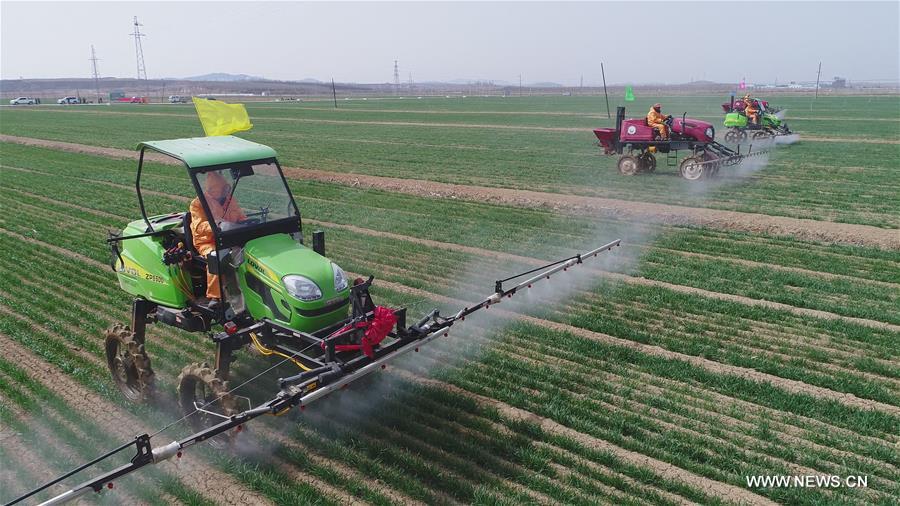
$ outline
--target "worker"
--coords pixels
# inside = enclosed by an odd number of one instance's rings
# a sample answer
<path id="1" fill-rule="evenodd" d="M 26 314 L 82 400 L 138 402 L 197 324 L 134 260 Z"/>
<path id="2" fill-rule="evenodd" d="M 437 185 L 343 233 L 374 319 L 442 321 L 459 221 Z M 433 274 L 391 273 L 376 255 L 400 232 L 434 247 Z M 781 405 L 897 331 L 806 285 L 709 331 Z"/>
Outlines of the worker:
<path id="1" fill-rule="evenodd" d="M 668 140 L 669 136 L 669 129 L 665 122 L 665 121 L 672 116 L 663 115 L 661 112 L 661 103 L 655 103 L 648 113 L 646 119 L 648 126 L 659 131 L 662 140 Z"/>
<path id="2" fill-rule="evenodd" d="M 232 187 L 219 172 L 207 172 L 205 182 L 204 197 L 216 223 L 221 228 L 228 223 L 237 223 L 247 219 L 237 200 L 232 194 Z M 216 249 L 211 226 L 199 198 L 194 198 L 190 204 L 191 222 L 191 227 L 194 249 L 204 257 Z M 218 276 L 207 272 L 207 288 L 206 292 L 210 307 L 214 307 L 218 302 L 221 295 Z"/>
<path id="3" fill-rule="evenodd" d="M 757 125 L 759 124 L 759 114 L 760 110 L 758 101 L 754 99 L 749 99 L 746 103 L 744 110 L 744 113 L 747 117 L 750 123 Z"/>

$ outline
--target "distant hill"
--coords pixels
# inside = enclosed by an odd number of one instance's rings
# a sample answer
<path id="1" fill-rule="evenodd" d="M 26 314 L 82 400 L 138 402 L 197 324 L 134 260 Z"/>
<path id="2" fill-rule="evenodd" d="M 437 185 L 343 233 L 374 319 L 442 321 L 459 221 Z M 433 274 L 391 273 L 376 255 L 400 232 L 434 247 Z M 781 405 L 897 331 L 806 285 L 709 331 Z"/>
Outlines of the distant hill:
<path id="1" fill-rule="evenodd" d="M 246 81 L 264 81 L 265 79 L 261 77 L 252 76 L 244 74 L 213 73 L 203 75 L 183 78 L 187 81 L 223 82 Z"/>

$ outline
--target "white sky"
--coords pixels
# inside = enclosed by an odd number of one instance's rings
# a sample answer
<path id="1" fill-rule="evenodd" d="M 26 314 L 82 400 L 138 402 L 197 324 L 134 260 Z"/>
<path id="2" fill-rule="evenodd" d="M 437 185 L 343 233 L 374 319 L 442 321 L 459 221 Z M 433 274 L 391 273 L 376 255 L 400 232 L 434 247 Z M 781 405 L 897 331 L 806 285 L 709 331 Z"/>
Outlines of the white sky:
<path id="1" fill-rule="evenodd" d="M 101 77 L 135 77 L 136 67 L 131 22 L 135 14 L 144 25 L 143 49 L 149 78 L 184 77 L 216 72 L 243 73 L 273 79 L 334 78 L 340 82 L 392 82 L 394 58 L 399 60 L 402 82 L 412 73 L 414 81 L 468 79 L 517 82 L 520 73 L 526 82 L 551 81 L 574 86 L 583 73 L 586 85 L 600 83 L 600 60 L 605 64 L 608 83 L 681 82 L 702 79 L 724 82 L 814 81 L 817 63 L 823 61 L 823 81 L 838 75 L 857 80 L 900 79 L 900 2 L 600 2 L 554 3 L 550 2 L 452 3 L 424 2 L 387 3 L 223 2 L 178 3 L 156 2 L 1 2 L 0 7 L 0 76 L 4 78 L 90 77 L 90 44 L 96 47 Z"/>

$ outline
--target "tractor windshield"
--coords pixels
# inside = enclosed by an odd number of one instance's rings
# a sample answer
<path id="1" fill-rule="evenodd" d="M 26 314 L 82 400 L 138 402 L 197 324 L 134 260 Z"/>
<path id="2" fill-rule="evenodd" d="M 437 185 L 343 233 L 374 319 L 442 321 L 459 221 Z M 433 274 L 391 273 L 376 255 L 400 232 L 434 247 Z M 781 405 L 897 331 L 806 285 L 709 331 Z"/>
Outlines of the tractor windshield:
<path id="1" fill-rule="evenodd" d="M 289 191 L 276 164 L 272 163 L 243 163 L 217 170 L 210 170 L 196 175 L 209 211 L 219 230 L 225 231 L 252 227 L 268 222 L 298 216 Z"/>

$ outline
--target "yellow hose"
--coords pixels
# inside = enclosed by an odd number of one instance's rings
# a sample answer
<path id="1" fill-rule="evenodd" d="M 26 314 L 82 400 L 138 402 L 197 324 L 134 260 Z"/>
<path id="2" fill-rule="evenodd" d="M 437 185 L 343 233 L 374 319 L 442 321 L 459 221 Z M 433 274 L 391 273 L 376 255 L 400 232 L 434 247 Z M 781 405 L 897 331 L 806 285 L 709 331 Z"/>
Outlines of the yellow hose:
<path id="1" fill-rule="evenodd" d="M 252 341 L 257 350 L 264 356 L 276 355 L 291 361 L 297 366 L 305 371 L 308 371 L 312 369 L 293 357 L 272 349 L 266 348 L 260 343 L 256 334 L 251 332 L 250 335 Z"/>

